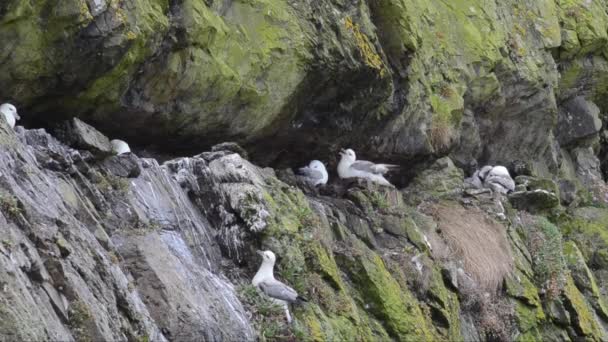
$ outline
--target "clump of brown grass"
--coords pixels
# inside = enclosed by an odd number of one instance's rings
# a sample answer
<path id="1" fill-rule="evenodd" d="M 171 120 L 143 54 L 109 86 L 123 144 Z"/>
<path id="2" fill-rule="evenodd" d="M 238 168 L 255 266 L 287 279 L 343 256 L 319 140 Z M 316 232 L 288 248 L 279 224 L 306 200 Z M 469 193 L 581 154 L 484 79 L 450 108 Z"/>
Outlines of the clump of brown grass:
<path id="1" fill-rule="evenodd" d="M 455 204 L 442 204 L 436 205 L 429 210 L 438 223 L 438 229 L 449 250 L 450 258 L 457 258 L 462 260 L 465 272 L 471 276 L 478 284 L 481 289 L 493 293 L 500 288 L 505 277 L 513 270 L 513 259 L 505 227 L 487 217 L 487 215 L 478 208 L 466 209 L 460 205 Z"/>
<path id="2" fill-rule="evenodd" d="M 436 151 L 443 151 L 449 148 L 451 140 L 453 133 L 453 129 L 451 125 L 447 121 L 443 120 L 434 120 L 431 125 L 430 134 L 430 140 L 431 144 Z"/>
<path id="3" fill-rule="evenodd" d="M 476 320 L 481 331 L 484 334 L 487 341 L 511 341 L 510 335 L 514 325 L 514 311 L 511 303 L 506 297 L 490 297 L 482 296 L 479 300 L 478 307 Z"/>

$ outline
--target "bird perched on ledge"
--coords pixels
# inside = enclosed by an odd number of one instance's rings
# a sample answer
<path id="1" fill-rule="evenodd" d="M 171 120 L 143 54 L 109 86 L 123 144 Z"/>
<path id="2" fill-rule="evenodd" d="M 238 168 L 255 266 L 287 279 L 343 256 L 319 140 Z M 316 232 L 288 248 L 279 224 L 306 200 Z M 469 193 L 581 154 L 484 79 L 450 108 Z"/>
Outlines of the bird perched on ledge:
<path id="1" fill-rule="evenodd" d="M 500 165 L 496 166 L 486 165 L 482 169 L 475 172 L 471 178 L 465 180 L 477 188 L 485 188 L 490 189 L 496 192 L 506 194 L 515 190 L 515 183 L 511 177 L 506 167 Z"/>
<path id="2" fill-rule="evenodd" d="M 0 112 L 11 128 L 15 128 L 16 121 L 20 120 L 20 116 L 18 115 L 17 110 L 15 106 L 9 103 L 5 103 L 1 105 L 0 106 Z"/>
<path id="3" fill-rule="evenodd" d="M 298 171 L 299 176 L 306 182 L 314 186 L 325 185 L 328 180 L 328 173 L 324 164 L 318 160 L 314 160 L 309 163 L 309 165 L 301 168 Z"/>
<path id="4" fill-rule="evenodd" d="M 298 294 L 294 289 L 283 283 L 275 279 L 273 273 L 274 265 L 276 261 L 276 255 L 271 251 L 268 250 L 264 251 L 255 252 L 262 256 L 263 260 L 261 265 L 258 271 L 252 280 L 252 284 L 273 300 L 284 308 L 286 317 L 288 322 L 291 323 L 292 319 L 289 311 L 288 304 L 302 301 L 306 302 L 307 300 L 300 296 Z"/>
<path id="5" fill-rule="evenodd" d="M 126 153 L 130 153 L 131 151 L 129 145 L 125 142 L 121 140 L 117 139 L 115 139 L 110 141 L 112 147 L 112 151 L 117 155 L 120 155 Z"/>
<path id="6" fill-rule="evenodd" d="M 385 164 L 376 164 L 370 161 L 356 160 L 355 152 L 352 149 L 340 150 L 341 159 L 337 169 L 339 177 L 343 179 L 350 178 L 363 178 L 382 185 L 394 187 L 389 181 L 384 178 L 384 175 L 390 171 L 399 169 L 399 165 Z"/>

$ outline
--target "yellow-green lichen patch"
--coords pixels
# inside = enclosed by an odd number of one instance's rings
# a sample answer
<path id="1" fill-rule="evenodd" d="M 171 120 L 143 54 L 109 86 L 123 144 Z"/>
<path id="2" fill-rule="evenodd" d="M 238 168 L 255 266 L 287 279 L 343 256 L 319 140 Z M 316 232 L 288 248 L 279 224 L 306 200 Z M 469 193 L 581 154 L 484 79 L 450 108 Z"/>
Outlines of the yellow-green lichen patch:
<path id="1" fill-rule="evenodd" d="M 580 208 L 575 210 L 572 214 L 560 222 L 560 229 L 566 237 L 576 242 L 576 245 L 580 250 L 585 259 L 586 263 L 594 264 L 598 268 L 608 269 L 608 262 L 604 263 L 602 257 L 602 253 L 608 253 L 608 232 L 606 228 L 608 225 L 608 210 L 599 208 Z"/>
<path id="2" fill-rule="evenodd" d="M 353 34 L 355 41 L 360 53 L 363 58 L 366 65 L 371 68 L 376 69 L 381 77 L 385 76 L 387 73 L 387 69 L 382 59 L 370 41 L 367 35 L 362 32 L 358 24 L 354 22 L 351 17 L 346 17 L 344 21 L 345 28 L 349 30 Z"/>
<path id="3" fill-rule="evenodd" d="M 564 244 L 564 254 L 572 276 L 576 286 L 587 298 L 597 313 L 606 319 L 608 319 L 608 306 L 606 306 L 605 301 L 599 289 L 595 278 L 593 274 L 586 264 L 582 254 L 574 242 L 569 241 Z"/>
<path id="4" fill-rule="evenodd" d="M 572 0 L 560 0 L 556 2 L 559 7 L 559 13 L 562 29 L 566 33 L 561 36 L 565 37 L 563 54 L 566 56 L 581 55 L 590 53 L 604 47 L 608 41 L 608 15 L 600 2 L 594 1 Z"/>
<path id="5" fill-rule="evenodd" d="M 518 299 L 522 301 L 526 304 L 533 307 L 541 307 L 541 302 L 538 293 L 538 289 L 534 283 L 522 272 L 518 270 L 513 274 L 505 279 L 505 284 L 506 290 L 508 295 L 514 298 Z"/>
<path id="6" fill-rule="evenodd" d="M 578 334 L 592 340 L 600 341 L 603 337 L 602 332 L 594 315 L 593 312 L 582 294 L 576 287 L 572 278 L 569 275 L 566 280 L 566 284 L 563 293 L 563 299 L 567 309 L 569 311 L 572 325 Z"/>
<path id="7" fill-rule="evenodd" d="M 429 340 L 432 336 L 428 330 L 424 316 L 416 300 L 407 289 L 402 289 L 397 282 L 386 269 L 381 258 L 371 252 L 361 243 L 357 243 L 353 249 L 354 254 L 347 256 L 340 256 L 340 264 L 347 268 L 349 276 L 352 280 L 360 294 L 361 305 L 369 309 L 386 328 L 389 334 L 397 339 L 406 340 L 418 339 Z"/>
<path id="8" fill-rule="evenodd" d="M 435 321 L 440 321 L 443 325 L 435 323 L 437 330 L 441 337 L 453 341 L 463 341 L 464 339 L 461 334 L 460 315 L 460 303 L 457 294 L 448 289 L 445 285 L 439 269 L 435 266 L 432 270 L 428 292 L 427 293 L 430 300 L 430 306 L 433 313 L 432 317 L 436 317 Z"/>
<path id="9" fill-rule="evenodd" d="M 518 340 L 521 341 L 525 341 L 525 337 L 534 337 L 534 340 L 541 340 L 539 328 L 544 320 L 545 316 L 542 308 L 538 307 L 537 308 L 531 307 L 517 300 L 515 302 L 515 317 L 518 328 L 523 334 Z"/>

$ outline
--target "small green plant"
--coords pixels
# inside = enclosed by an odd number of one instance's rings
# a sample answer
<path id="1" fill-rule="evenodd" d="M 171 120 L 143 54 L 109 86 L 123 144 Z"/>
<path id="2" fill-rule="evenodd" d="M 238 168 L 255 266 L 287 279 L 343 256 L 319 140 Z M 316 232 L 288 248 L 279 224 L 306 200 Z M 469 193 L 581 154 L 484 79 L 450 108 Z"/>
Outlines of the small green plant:
<path id="1" fill-rule="evenodd" d="M 388 195 L 386 193 L 379 191 L 373 191 L 371 192 L 370 193 L 369 198 L 371 202 L 374 207 L 381 210 L 385 210 L 389 208 L 390 206 L 388 199 Z"/>
<path id="2" fill-rule="evenodd" d="M 112 263 L 113 264 L 119 264 L 120 260 L 118 255 L 115 251 L 111 251 L 109 252 L 110 260 Z"/>
<path id="3" fill-rule="evenodd" d="M 126 194 L 129 190 L 130 184 L 128 180 L 124 178 L 113 176 L 115 175 L 107 175 L 106 177 L 112 189 L 116 190 L 117 191 L 122 194 Z"/>
<path id="4" fill-rule="evenodd" d="M 71 328 L 73 334 L 77 341 L 91 341 L 93 340 L 89 334 L 87 327 L 93 323 L 91 313 L 88 307 L 82 301 L 78 300 L 70 304 L 69 311 L 69 324 Z"/>
<path id="5" fill-rule="evenodd" d="M 0 195 L 0 209 L 6 217 L 13 219 L 17 218 L 22 214 L 22 210 L 19 205 L 19 201 L 13 196 Z"/>
<path id="6" fill-rule="evenodd" d="M 530 234 L 528 238 L 528 246 L 533 258 L 533 267 L 536 278 L 547 294 L 548 298 L 556 298 L 563 287 L 565 283 L 566 265 L 563 254 L 562 235 L 558 228 L 545 218 L 538 218 L 536 222 L 530 229 Z"/>
<path id="7" fill-rule="evenodd" d="M 447 84 L 446 85 L 445 83 L 441 85 L 439 89 L 439 95 L 446 99 L 450 98 L 456 94 L 455 90 Z"/>
<path id="8" fill-rule="evenodd" d="M 138 220 L 136 223 L 131 226 L 129 226 L 123 228 L 128 229 L 128 232 L 133 234 L 142 236 L 154 231 L 160 230 L 162 226 L 158 223 L 153 221 L 148 222 L 148 223 Z"/>
<path id="9" fill-rule="evenodd" d="M 319 226 L 320 223 L 318 218 L 310 208 L 311 207 L 305 206 L 299 206 L 297 212 L 296 211 L 296 216 L 299 222 L 300 222 L 301 228 L 306 228 L 315 227 Z"/>
<path id="10" fill-rule="evenodd" d="M 13 243 L 11 241 L 7 240 L 2 240 L 2 245 L 6 248 L 10 250 L 13 246 Z"/>

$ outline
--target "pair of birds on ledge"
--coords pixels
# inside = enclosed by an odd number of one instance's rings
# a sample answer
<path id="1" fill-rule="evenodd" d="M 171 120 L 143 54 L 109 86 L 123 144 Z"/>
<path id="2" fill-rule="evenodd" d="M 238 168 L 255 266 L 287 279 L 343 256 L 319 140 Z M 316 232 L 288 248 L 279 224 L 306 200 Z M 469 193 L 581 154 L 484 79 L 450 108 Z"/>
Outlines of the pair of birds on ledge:
<path id="1" fill-rule="evenodd" d="M 377 164 L 369 161 L 361 160 L 357 160 L 354 150 L 350 149 L 340 151 L 341 158 L 337 168 L 338 175 L 341 179 L 356 178 L 361 178 L 382 185 L 395 187 L 383 176 L 390 171 L 397 170 L 400 166 L 389 164 Z M 306 166 L 299 169 L 298 172 L 302 180 L 314 186 L 324 185 L 328 182 L 329 176 L 325 166 L 320 160 L 313 160 Z"/>
<path id="2" fill-rule="evenodd" d="M 17 121 L 21 119 L 15 106 L 9 103 L 5 103 L 0 106 L 0 113 L 4 120 L 8 123 L 9 127 L 14 129 Z M 119 155 L 131 152 L 130 148 L 128 144 L 122 140 L 116 139 L 110 141 L 111 147 L 114 154 Z"/>

